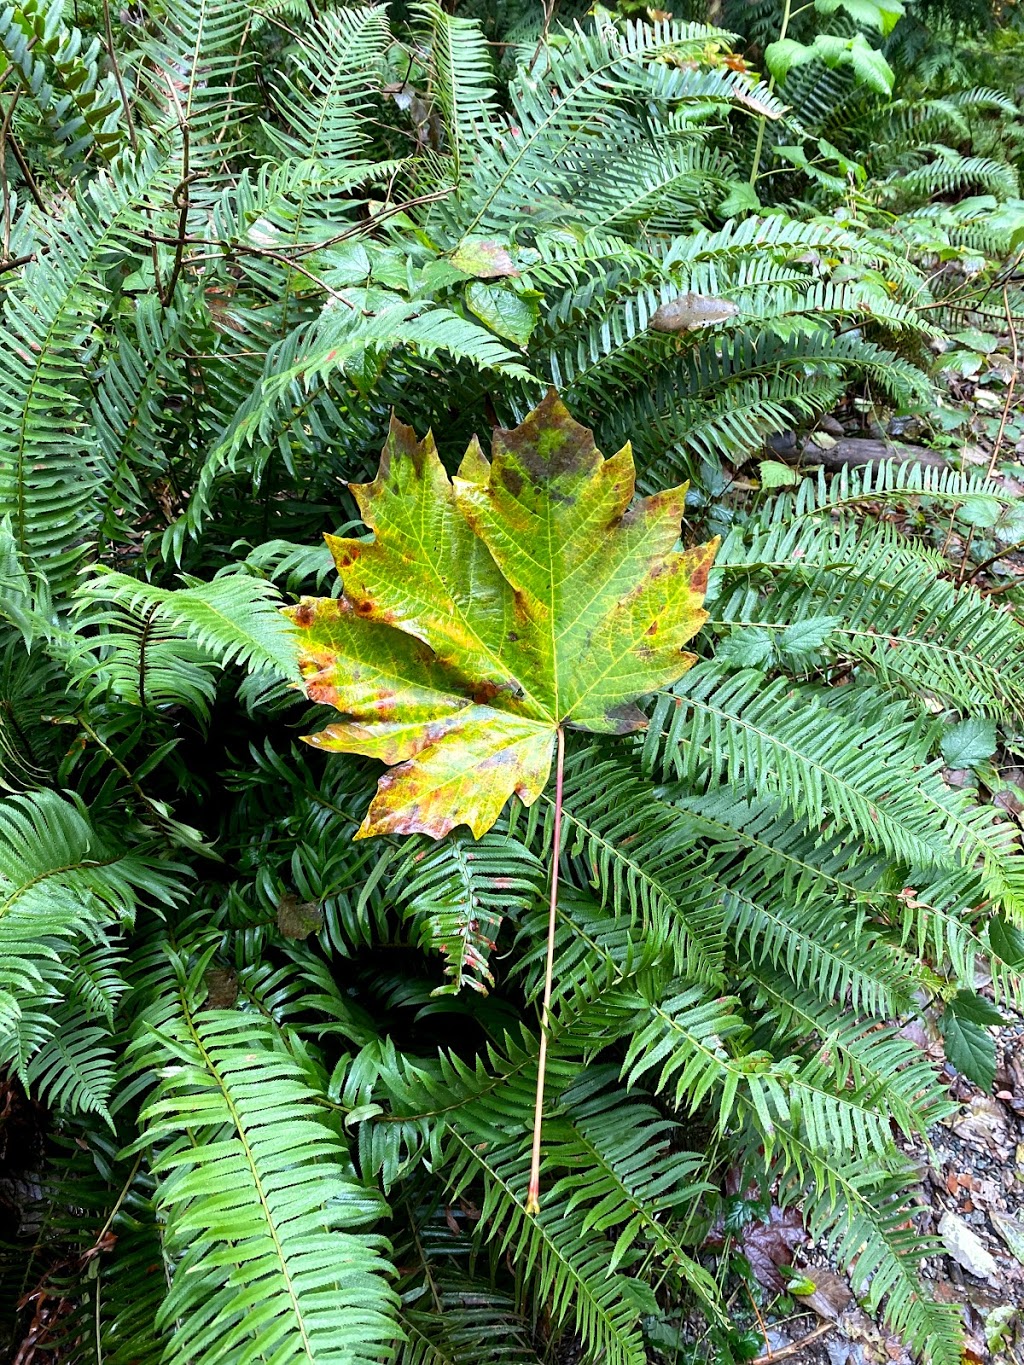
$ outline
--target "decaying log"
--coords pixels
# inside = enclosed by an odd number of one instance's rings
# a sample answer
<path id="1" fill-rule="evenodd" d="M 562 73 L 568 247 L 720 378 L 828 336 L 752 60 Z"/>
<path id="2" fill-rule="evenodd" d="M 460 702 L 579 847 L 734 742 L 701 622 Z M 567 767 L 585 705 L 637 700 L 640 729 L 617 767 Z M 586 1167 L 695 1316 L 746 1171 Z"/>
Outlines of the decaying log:
<path id="1" fill-rule="evenodd" d="M 914 462 L 937 468 L 945 468 L 948 464 L 944 457 L 923 446 L 894 441 L 885 441 L 871 438 L 845 437 L 838 439 L 827 449 L 820 447 L 807 437 L 799 444 L 795 433 L 791 431 L 769 438 L 767 444 L 771 453 L 786 462 L 802 466 L 819 465 L 832 472 L 845 468 L 878 464 L 886 460 L 893 460 L 900 463 Z"/>

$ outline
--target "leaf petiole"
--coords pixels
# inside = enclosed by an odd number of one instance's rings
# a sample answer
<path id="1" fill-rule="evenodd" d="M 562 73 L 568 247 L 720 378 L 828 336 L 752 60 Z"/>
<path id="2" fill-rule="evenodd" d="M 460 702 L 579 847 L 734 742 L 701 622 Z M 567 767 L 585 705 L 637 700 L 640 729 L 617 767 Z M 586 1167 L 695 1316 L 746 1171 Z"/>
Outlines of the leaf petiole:
<path id="1" fill-rule="evenodd" d="M 526 1211 L 527 1215 L 536 1215 L 540 1208 L 540 1167 L 543 1106 L 551 993 L 552 989 L 557 908 L 563 791 L 564 751 L 564 730 L 560 725 L 557 729 L 556 779 L 552 863 L 546 965 L 541 1018 L 541 1027 L 530 1174 Z"/>

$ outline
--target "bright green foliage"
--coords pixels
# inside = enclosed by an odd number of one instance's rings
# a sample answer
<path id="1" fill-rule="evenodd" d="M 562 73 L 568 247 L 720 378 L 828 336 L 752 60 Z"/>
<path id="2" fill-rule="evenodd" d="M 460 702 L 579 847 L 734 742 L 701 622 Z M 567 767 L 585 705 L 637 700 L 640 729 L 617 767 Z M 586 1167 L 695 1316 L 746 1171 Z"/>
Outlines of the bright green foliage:
<path id="1" fill-rule="evenodd" d="M 166 1058 L 165 1077 L 140 1116 L 146 1142 L 162 1145 L 154 1170 L 158 1183 L 157 1206 L 174 1228 L 165 1250 L 172 1267 L 170 1288 L 156 1326 L 174 1324 L 169 1360 L 191 1365 L 228 1358 L 247 1363 L 272 1357 L 281 1361 L 378 1362 L 389 1357 L 394 1339 L 393 1296 L 384 1279 L 386 1245 L 365 1232 L 382 1210 L 379 1200 L 359 1183 L 343 1145 L 315 1104 L 315 1081 L 302 1057 L 291 1057 L 272 1026 L 228 1011 L 193 1012 L 185 991 L 178 1018 L 161 1018 L 156 1036 Z M 222 1283 L 225 1264 L 231 1268 L 230 1285 Z"/>
<path id="2" fill-rule="evenodd" d="M 29 1321 L 22 1294 L 44 1293 L 45 1351 L 87 1365 L 232 1365 L 249 1359 L 517 1365 L 579 1354 L 584 1365 L 638 1365 L 702 1312 L 710 1327 L 698 1350 L 717 1365 L 737 1356 L 730 1267 L 711 1243 L 727 1170 L 793 1207 L 894 1330 L 934 1365 L 960 1365 L 958 1310 L 930 1302 L 918 1270 L 935 1245 L 914 1231 L 916 1177 L 900 1150 L 948 1111 L 945 1079 L 898 1029 L 910 1015 L 939 1030 L 953 1064 L 986 1081 L 996 1008 L 1024 1005 L 1024 868 L 1017 825 L 983 798 L 1024 715 L 1020 592 L 988 597 L 973 569 L 1020 537 L 1020 501 L 1004 479 L 904 463 L 810 475 L 763 442 L 827 412 L 916 415 L 937 448 L 963 446 L 962 416 L 937 398 L 937 369 L 959 364 L 965 391 L 999 366 L 992 337 L 1024 309 L 1011 267 L 1022 244 L 1016 73 L 926 17 L 964 4 L 821 3 L 808 7 L 723 0 L 719 27 L 562 2 L 546 30 L 536 3 L 394 6 L 188 0 L 111 9 L 111 51 L 102 7 L 39 2 L 3 12 L 0 417 L 0 1058 L 18 1114 L 47 1114 L 46 1161 L 23 1182 L 42 1191 L 22 1229 L 0 1233 L 0 1354 L 15 1356 Z M 370 669 L 409 670 L 406 718 L 492 712 L 537 739 L 527 806 L 506 788 L 489 803 L 487 832 L 355 840 L 381 775 L 380 759 L 302 744 L 327 714 L 304 694 L 287 618 L 306 597 L 332 651 L 331 702 L 367 686 L 351 662 L 358 630 Z M 687 577 L 666 658 L 594 691 L 595 635 L 650 568 L 631 549 L 606 595 L 588 559 L 549 575 L 565 551 L 607 556 L 629 539 L 573 517 L 617 517 L 634 472 L 663 556 L 722 538 L 706 583 Z M 508 489 L 534 456 L 520 426 L 553 384 L 583 463 L 532 508 Z M 525 1204 L 547 924 L 544 890 L 555 857 L 560 876 L 539 1218 Z M 392 477 L 428 470 L 452 550 L 393 557 L 412 504 L 374 478 L 393 412 Z M 387 619 L 440 563 L 469 602 L 434 597 L 427 644 Z M 550 737 L 568 719 L 562 847 L 553 848 Z M 738 59 L 783 40 L 802 48 L 772 88 Z M 555 605 L 578 623 L 566 647 L 543 649 L 536 629 Z M 534 639 L 499 640 L 509 610 L 519 591 Z M 979 959 L 991 973 L 997 1006 L 973 994 Z M 991 440 L 1000 416 L 977 402 L 974 420 Z M 344 559 L 340 598 L 324 533 Z M 489 464 L 467 445 L 497 431 Z M 681 679 L 683 634 L 698 661 Z"/>

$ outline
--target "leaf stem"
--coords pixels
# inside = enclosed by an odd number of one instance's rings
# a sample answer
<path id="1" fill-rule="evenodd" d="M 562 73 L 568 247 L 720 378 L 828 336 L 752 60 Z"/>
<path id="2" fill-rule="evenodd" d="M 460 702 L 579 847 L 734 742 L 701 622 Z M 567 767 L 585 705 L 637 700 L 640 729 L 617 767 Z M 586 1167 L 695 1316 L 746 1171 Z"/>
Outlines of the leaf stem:
<path id="1" fill-rule="evenodd" d="M 754 188 L 757 182 L 763 146 L 767 119 L 762 115 L 759 119 L 755 148 L 749 180 L 749 184 Z M 792 16 L 792 0 L 785 0 L 783 15 L 777 41 L 785 40 Z M 770 93 L 774 91 L 776 83 L 774 75 L 770 75 L 768 89 Z"/>
<path id="2" fill-rule="evenodd" d="M 557 916 L 564 762 L 564 729 L 559 725 L 557 732 L 556 780 L 550 897 L 546 963 L 541 1020 L 541 1027 L 530 1174 L 526 1211 L 527 1215 L 536 1215 L 540 1208 L 540 1169 L 543 1105 L 553 972 L 555 939 Z"/>

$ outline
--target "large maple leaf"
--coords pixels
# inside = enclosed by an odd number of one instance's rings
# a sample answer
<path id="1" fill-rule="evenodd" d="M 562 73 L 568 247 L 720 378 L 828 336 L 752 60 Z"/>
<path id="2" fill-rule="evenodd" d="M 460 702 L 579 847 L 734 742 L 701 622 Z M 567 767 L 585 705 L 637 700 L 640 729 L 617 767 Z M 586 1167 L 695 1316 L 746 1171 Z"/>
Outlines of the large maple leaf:
<path id="1" fill-rule="evenodd" d="M 390 765 L 356 837 L 420 831 L 438 838 L 463 823 L 478 837 L 491 827 L 513 792 L 530 805 L 548 781 L 555 739 L 562 727 L 620 734 L 644 728 L 637 699 L 676 680 L 695 660 L 683 648 L 707 618 L 701 604 L 718 540 L 686 551 L 678 548 L 686 485 L 638 499 L 630 446 L 606 460 L 552 390 L 517 429 L 494 431 L 490 463 L 474 438 L 453 481 L 447 477 L 430 434 L 420 443 L 411 429 L 393 420 L 375 481 L 351 488 L 373 539 L 327 538 L 343 583 L 337 599 L 306 599 L 288 610 L 297 630 L 307 697 L 336 707 L 343 719 L 306 739 L 317 748 L 368 755 Z"/>

